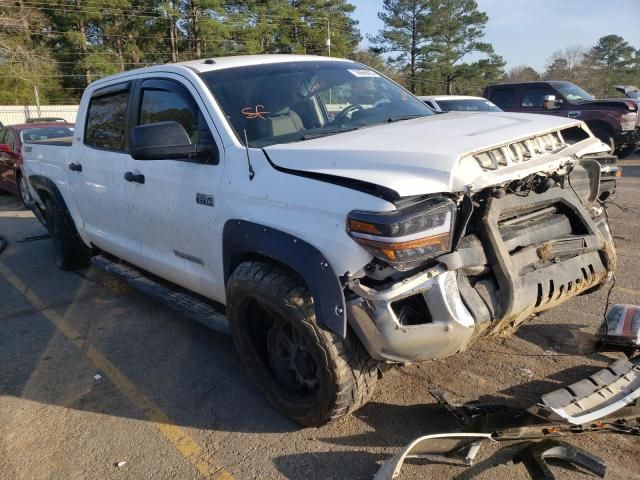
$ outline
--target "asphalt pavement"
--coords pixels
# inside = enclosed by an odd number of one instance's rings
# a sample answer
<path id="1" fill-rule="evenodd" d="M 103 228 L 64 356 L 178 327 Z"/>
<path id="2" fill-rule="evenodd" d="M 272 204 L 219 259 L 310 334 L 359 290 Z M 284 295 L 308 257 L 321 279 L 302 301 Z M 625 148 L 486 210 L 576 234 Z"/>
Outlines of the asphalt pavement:
<path id="1" fill-rule="evenodd" d="M 448 389 L 456 400 L 498 401 L 527 407 L 542 394 L 587 376 L 621 355 L 595 351 L 593 336 L 602 319 L 607 290 L 577 297 L 523 325 L 514 336 L 483 339 L 465 352 L 443 360 L 393 368 L 386 372 L 372 401 L 353 415 L 318 429 L 302 429 L 273 410 L 245 374 L 229 337 L 213 332 L 159 304 L 93 268 L 67 273 L 55 268 L 50 240 L 40 237 L 47 232 L 13 197 L 0 196 L 0 233 L 9 239 L 9 246 L 0 256 L 0 479 L 205 479 L 371 479 L 380 464 L 418 435 L 456 430 L 455 420 L 426 393 L 430 384 Z M 640 304 L 640 250 L 636 247 L 640 231 L 640 180 L 624 172 L 616 204 L 609 207 L 619 256 L 618 278 L 611 294 L 611 302 Z M 414 479 L 432 478 L 527 479 L 523 465 L 508 462 L 515 449 L 488 447 L 470 470 L 445 461 L 431 467 L 417 462 L 407 465 L 401 478 Z M 620 435 L 584 434 L 567 440 L 602 457 L 609 465 L 608 479 L 637 479 L 640 468 L 640 441 Z M 588 479 L 587 474 L 552 466 L 558 479 Z"/>

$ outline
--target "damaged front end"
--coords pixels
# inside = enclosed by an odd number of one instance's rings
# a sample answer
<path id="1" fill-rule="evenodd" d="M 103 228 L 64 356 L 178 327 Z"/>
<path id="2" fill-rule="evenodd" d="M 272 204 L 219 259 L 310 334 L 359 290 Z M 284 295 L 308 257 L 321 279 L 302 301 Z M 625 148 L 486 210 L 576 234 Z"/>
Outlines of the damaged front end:
<path id="1" fill-rule="evenodd" d="M 349 224 L 370 233 L 363 235 L 372 247 L 386 252 L 374 252 L 377 258 L 358 275 L 351 276 L 347 282 L 348 311 L 351 325 L 371 355 L 378 360 L 390 362 L 408 362 L 446 357 L 463 350 L 476 338 L 511 330 L 527 319 L 570 298 L 604 285 L 615 269 L 616 259 L 612 238 L 602 200 L 612 194 L 611 183 L 601 192 L 601 159 L 594 157 L 579 159 L 575 156 L 551 172 L 539 173 L 467 193 L 456 198 L 431 197 L 428 201 L 440 210 L 429 220 L 417 220 L 420 229 L 432 229 L 429 235 L 418 238 L 415 226 L 407 229 L 392 222 L 384 228 L 385 241 L 381 242 L 376 238 L 381 230 L 376 223 L 359 212 Z M 394 241 L 393 232 L 403 233 L 401 241 Z M 446 210 L 449 204 L 457 205 L 455 210 Z M 408 253 L 405 247 L 418 249 Z M 393 264 L 401 259 L 400 266 Z"/>

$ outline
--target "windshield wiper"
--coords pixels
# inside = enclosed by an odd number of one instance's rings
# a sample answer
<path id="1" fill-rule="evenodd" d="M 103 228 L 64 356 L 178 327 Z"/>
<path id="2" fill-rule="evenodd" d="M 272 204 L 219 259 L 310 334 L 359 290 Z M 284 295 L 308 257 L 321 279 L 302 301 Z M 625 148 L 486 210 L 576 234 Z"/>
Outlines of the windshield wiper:
<path id="1" fill-rule="evenodd" d="M 358 130 L 361 127 L 350 127 L 352 128 L 323 132 L 309 133 L 302 136 L 299 140 L 308 140 L 328 136 L 346 132 Z"/>
<path id="2" fill-rule="evenodd" d="M 387 118 L 387 123 L 392 123 L 405 120 L 409 120 L 412 119 L 426 116 L 427 115 L 414 114 L 413 115 L 409 115 L 391 118 Z"/>

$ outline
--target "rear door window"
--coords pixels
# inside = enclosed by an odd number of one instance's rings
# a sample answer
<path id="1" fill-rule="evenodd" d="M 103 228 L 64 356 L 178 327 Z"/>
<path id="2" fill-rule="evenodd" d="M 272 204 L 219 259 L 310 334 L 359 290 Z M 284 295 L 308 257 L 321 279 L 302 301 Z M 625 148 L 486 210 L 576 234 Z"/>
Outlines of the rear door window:
<path id="1" fill-rule="evenodd" d="M 503 109 L 507 109 L 512 107 L 514 98 L 515 88 L 500 88 L 498 89 L 492 88 L 490 92 L 490 99 L 494 104 Z"/>
<path id="2" fill-rule="evenodd" d="M 84 144 L 106 150 L 125 151 L 125 134 L 127 111 L 129 96 L 129 83 L 114 86 L 95 93 L 90 102 L 87 114 Z"/>

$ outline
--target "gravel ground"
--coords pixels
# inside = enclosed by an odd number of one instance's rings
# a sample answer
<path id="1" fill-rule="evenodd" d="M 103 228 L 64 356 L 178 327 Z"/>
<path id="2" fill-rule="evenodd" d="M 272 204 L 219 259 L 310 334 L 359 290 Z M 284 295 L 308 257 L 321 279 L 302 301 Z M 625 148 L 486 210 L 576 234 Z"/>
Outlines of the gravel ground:
<path id="1" fill-rule="evenodd" d="M 466 352 L 444 360 L 390 369 L 381 381 L 374 399 L 356 414 L 319 429 L 301 429 L 272 410 L 239 365 L 230 338 L 207 330 L 92 268 L 77 272 L 61 272 L 54 267 L 49 239 L 20 243 L 23 238 L 46 233 L 30 213 L 19 208 L 12 197 L 0 196 L 0 232 L 11 242 L 0 262 L 0 306 L 0 479 L 170 478 L 305 479 L 370 479 L 382 462 L 415 437 L 454 429 L 452 418 L 427 395 L 429 384 L 445 387 L 459 400 L 500 401 L 524 406 L 537 400 L 539 395 L 580 379 L 621 356 L 594 352 L 593 335 L 601 321 L 607 290 L 574 299 L 522 326 L 514 336 L 480 340 Z M 611 302 L 640 304 L 639 248 L 640 226 L 640 178 L 624 177 L 620 183 L 617 203 L 632 210 L 610 209 L 619 258 L 619 269 Z M 510 449 L 483 448 L 475 466 L 468 469 L 446 463 L 429 466 L 412 462 L 403 469 L 403 479 L 448 478 L 506 479 L 527 478 L 524 467 L 507 462 Z M 608 479 L 640 479 L 640 439 L 615 435 L 582 435 L 567 440 L 600 455 L 609 465 Z M 589 475 L 553 466 L 558 479 L 587 479 Z"/>

